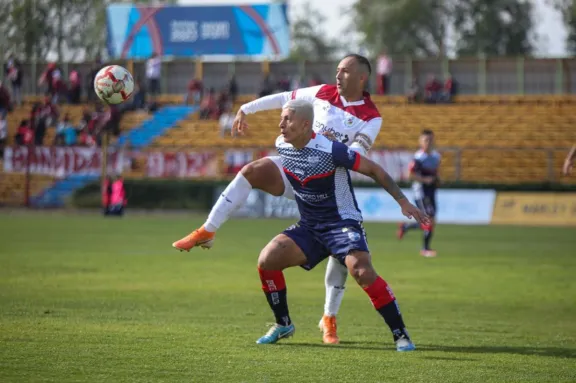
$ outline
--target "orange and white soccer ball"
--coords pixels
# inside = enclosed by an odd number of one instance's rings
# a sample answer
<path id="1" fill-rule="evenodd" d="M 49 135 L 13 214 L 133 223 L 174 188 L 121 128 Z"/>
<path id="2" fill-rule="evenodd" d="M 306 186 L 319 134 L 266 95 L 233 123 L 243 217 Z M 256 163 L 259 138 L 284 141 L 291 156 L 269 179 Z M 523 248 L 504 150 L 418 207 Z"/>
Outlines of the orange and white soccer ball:
<path id="1" fill-rule="evenodd" d="M 134 81 L 130 72 L 123 67 L 118 65 L 111 65 L 102 68 L 97 74 L 94 80 L 94 90 L 98 97 L 103 101 L 109 104 L 119 104 L 129 99 L 134 91 Z"/>

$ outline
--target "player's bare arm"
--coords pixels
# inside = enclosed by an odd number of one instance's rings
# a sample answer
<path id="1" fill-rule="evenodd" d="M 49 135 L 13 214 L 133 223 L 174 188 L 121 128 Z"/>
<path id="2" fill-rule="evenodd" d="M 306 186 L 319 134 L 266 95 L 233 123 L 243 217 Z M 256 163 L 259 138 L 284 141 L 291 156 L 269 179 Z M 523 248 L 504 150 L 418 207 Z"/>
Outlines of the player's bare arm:
<path id="1" fill-rule="evenodd" d="M 410 203 L 398 185 L 392 178 L 381 166 L 363 156 L 360 156 L 360 162 L 356 171 L 375 180 L 380 185 L 393 197 L 400 206 L 404 215 L 409 218 L 413 217 L 420 223 L 428 224 L 430 220 L 426 214 Z"/>
<path id="2" fill-rule="evenodd" d="M 570 174 L 572 169 L 574 160 L 576 157 L 576 145 L 573 145 L 564 162 L 563 169 L 563 174 L 566 175 Z"/>

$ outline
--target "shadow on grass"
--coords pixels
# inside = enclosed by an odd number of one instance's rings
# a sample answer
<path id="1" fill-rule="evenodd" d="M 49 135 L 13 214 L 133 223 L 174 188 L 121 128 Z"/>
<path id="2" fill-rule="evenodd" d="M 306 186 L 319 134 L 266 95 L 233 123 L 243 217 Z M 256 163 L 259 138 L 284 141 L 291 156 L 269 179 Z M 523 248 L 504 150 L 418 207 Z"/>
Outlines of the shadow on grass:
<path id="1" fill-rule="evenodd" d="M 461 346 L 427 345 L 417 345 L 417 351 L 443 352 L 473 354 L 509 354 L 535 356 L 558 357 L 576 359 L 576 348 L 538 347 L 518 347 L 496 346 Z M 360 350 L 382 351 L 393 350 L 392 346 L 384 343 L 368 342 L 347 342 L 343 341 L 338 345 L 327 345 L 319 343 L 282 343 L 281 346 L 300 347 L 339 348 L 355 349 Z M 459 357 L 452 360 L 464 360 Z M 436 357 L 426 357 L 430 359 Z"/>

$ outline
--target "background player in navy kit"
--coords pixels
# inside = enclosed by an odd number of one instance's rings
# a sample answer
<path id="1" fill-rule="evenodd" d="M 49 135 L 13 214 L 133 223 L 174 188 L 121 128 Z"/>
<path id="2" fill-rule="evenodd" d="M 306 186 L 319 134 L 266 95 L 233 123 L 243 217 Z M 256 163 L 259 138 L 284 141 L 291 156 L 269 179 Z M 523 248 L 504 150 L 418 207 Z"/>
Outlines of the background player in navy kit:
<path id="1" fill-rule="evenodd" d="M 409 177 L 414 182 L 412 186 L 416 205 L 428 215 L 433 220 L 428 224 L 420 224 L 413 222 L 399 224 L 398 239 L 402 239 L 407 230 L 421 228 L 424 234 L 423 239 L 423 247 L 421 251 L 421 255 L 427 257 L 432 257 L 436 256 L 436 252 L 430 248 L 430 243 L 433 235 L 435 223 L 434 219 L 437 211 L 436 198 L 436 193 L 439 183 L 438 171 L 441 161 L 441 156 L 438 152 L 434 150 L 434 133 L 430 130 L 424 130 L 421 134 L 419 140 L 420 149 L 415 154 L 409 170 L 410 172 Z"/>
<path id="2" fill-rule="evenodd" d="M 395 298 L 389 286 L 373 269 L 362 223 L 362 216 L 356 201 L 348 170 L 353 170 L 372 178 L 390 193 L 400 205 L 403 214 L 424 224 L 430 223 L 425 214 L 410 203 L 390 176 L 378 165 L 338 142 L 334 142 L 322 135 L 316 135 L 311 127 L 314 115 L 313 105 L 304 100 L 292 100 L 287 103 L 282 111 L 280 126 L 282 135 L 275 142 L 280 155 L 283 170 L 292 186 L 301 217 L 300 221 L 277 236 L 262 250 L 258 260 L 258 268 L 263 290 L 277 322 L 257 343 L 268 344 L 293 335 L 295 328 L 290 318 L 286 294 L 286 284 L 282 270 L 289 267 L 300 266 L 308 271 L 331 255 L 347 267 L 352 276 L 368 295 L 377 311 L 381 314 L 391 331 L 398 351 L 410 351 L 415 348 L 409 337 Z"/>

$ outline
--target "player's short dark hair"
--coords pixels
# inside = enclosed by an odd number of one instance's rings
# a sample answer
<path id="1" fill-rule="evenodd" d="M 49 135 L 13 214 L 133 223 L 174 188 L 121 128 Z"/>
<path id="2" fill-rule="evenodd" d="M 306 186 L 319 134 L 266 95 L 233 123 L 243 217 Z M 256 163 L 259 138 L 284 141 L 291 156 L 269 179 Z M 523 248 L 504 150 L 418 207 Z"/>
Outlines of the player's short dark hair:
<path id="1" fill-rule="evenodd" d="M 352 53 L 345 56 L 344 59 L 351 57 L 355 59 L 358 63 L 360 66 L 364 66 L 367 71 L 370 76 L 372 71 L 371 65 L 368 59 L 361 55 Z"/>
<path id="2" fill-rule="evenodd" d="M 434 132 L 433 131 L 428 129 L 424 129 L 423 131 L 422 129 L 421 135 L 426 135 L 433 136 L 434 134 Z"/>

